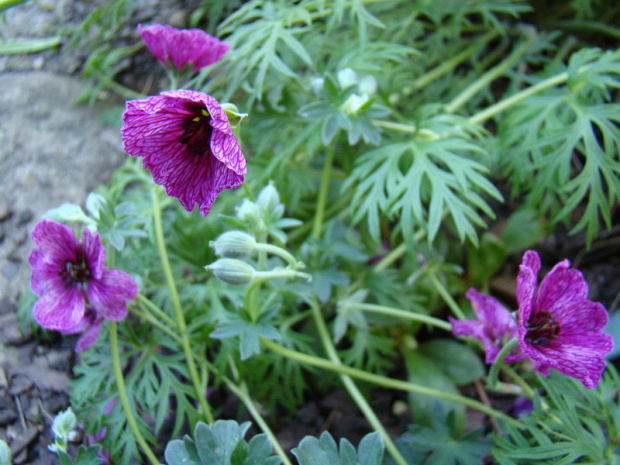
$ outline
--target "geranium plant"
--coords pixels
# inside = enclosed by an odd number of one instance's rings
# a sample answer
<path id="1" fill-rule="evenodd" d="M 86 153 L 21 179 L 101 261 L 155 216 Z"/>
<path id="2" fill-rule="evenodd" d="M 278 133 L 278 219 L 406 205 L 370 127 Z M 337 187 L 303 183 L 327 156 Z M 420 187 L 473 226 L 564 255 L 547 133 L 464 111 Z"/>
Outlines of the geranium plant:
<path id="1" fill-rule="evenodd" d="M 563 259 L 537 284 L 538 271 L 553 264 L 534 251 L 560 226 L 580 235 L 584 248 L 597 242 L 602 229 L 611 228 L 620 193 L 619 53 L 530 22 L 532 6 L 520 1 L 433 2 L 315 1 L 295 2 L 247 2 L 237 8 L 219 1 L 220 22 L 212 34 L 160 25 L 139 25 L 140 38 L 169 74 L 169 86 L 148 97 L 111 85 L 125 97 L 120 133 L 128 159 L 107 184 L 86 198 L 86 210 L 67 204 L 49 212 L 33 231 L 32 288 L 39 298 L 33 316 L 43 327 L 69 334 L 82 331 L 72 385 L 72 407 L 91 439 L 75 462 L 233 464 L 309 464 L 554 463 L 613 463 L 619 453 L 617 373 L 605 359 L 614 341 L 604 330 L 609 315 L 603 304 L 589 300 L 586 278 Z M 289 451 L 278 440 L 288 412 L 296 411 L 310 392 L 322 394 L 341 387 L 368 422 L 368 433 L 357 447 L 326 432 L 302 439 Z M 376 390 L 403 393 L 399 401 L 411 415 L 410 427 L 390 433 L 373 401 Z M 517 258 L 521 263 L 510 279 L 513 297 L 501 296 L 490 287 L 491 278 Z M 217 398 L 237 398 L 246 416 L 231 417 Z M 565 14 L 580 19 L 596 11 L 575 0 Z M 593 19 L 601 36 L 617 36 L 617 30 Z M 476 430 L 467 419 L 474 410 L 485 418 Z M 85 227 L 79 241 L 66 223 L 76 222 Z M 515 409 L 501 408 L 499 398 L 515 401 Z M 506 228 L 501 234 L 489 225 L 496 220 Z M 203 7 L 191 18 L 202 24 Z"/>

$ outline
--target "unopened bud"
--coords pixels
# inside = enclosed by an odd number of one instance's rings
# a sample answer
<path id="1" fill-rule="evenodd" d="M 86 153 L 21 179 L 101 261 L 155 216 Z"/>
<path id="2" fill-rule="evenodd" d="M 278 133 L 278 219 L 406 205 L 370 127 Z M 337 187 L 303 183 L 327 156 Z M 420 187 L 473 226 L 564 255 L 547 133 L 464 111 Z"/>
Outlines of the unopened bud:
<path id="1" fill-rule="evenodd" d="M 358 83 L 357 75 L 353 69 L 347 67 L 347 68 L 340 70 L 337 74 L 337 78 L 341 89 L 345 89 Z"/>
<path id="2" fill-rule="evenodd" d="M 249 258 L 256 249 L 256 241 L 254 237 L 242 231 L 228 231 L 221 235 L 214 241 L 210 241 L 210 246 L 214 248 L 215 254 L 221 257 L 232 258 Z"/>
<path id="3" fill-rule="evenodd" d="M 69 407 L 66 411 L 59 412 L 54 419 L 52 425 L 52 430 L 56 437 L 61 438 L 68 439 L 70 434 L 77 426 L 77 419 L 75 415 Z"/>
<path id="4" fill-rule="evenodd" d="M 257 200 L 257 204 L 262 210 L 268 214 L 271 214 L 280 204 L 280 199 L 279 194 L 277 190 L 270 181 L 270 183 L 262 189 L 258 196 Z"/>
<path id="5" fill-rule="evenodd" d="M 236 285 L 246 284 L 252 281 L 255 274 L 255 271 L 253 267 L 247 263 L 237 259 L 229 258 L 222 258 L 204 268 L 212 272 L 214 276 L 229 284 Z"/>
<path id="6" fill-rule="evenodd" d="M 11 465 L 11 452 L 9 447 L 5 441 L 1 440 L 0 441 L 0 465 Z"/>

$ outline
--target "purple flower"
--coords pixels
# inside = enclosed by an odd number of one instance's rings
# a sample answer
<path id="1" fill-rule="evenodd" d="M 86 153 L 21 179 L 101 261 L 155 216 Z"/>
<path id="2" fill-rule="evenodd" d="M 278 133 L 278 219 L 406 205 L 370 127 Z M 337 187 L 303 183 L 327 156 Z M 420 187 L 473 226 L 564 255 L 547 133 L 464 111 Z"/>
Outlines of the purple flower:
<path id="1" fill-rule="evenodd" d="M 570 264 L 567 259 L 559 263 L 545 276 L 537 290 L 537 275 L 541 267 L 540 257 L 533 251 L 527 251 L 524 255 L 517 280 L 518 320 L 518 333 L 519 345 L 523 353 L 533 360 L 534 368 L 546 376 L 550 369 L 555 369 L 566 375 L 579 379 L 585 387 L 592 388 L 597 385 L 605 366 L 604 356 L 612 350 L 613 344 L 611 336 L 601 331 L 607 322 L 608 317 L 605 308 L 599 303 L 587 300 L 588 287 L 581 273 L 577 270 L 568 268 Z"/>
<path id="2" fill-rule="evenodd" d="M 28 261 L 32 269 L 31 286 L 34 293 L 40 297 L 33 309 L 34 318 L 44 328 L 67 334 L 83 332 L 75 351 L 81 351 L 93 344 L 98 335 L 103 319 L 118 321 L 123 319 L 127 313 L 126 301 L 135 299 L 139 290 L 134 280 L 125 272 L 112 269 L 105 269 L 105 251 L 98 235 L 85 228 L 82 234 L 82 242 L 78 241 L 74 232 L 68 227 L 51 220 L 43 220 L 36 225 L 31 234 L 35 246 L 29 255 Z"/>
<path id="3" fill-rule="evenodd" d="M 488 365 L 494 363 L 504 343 L 517 336 L 517 326 L 516 322 L 508 310 L 501 305 L 497 300 L 490 296 L 479 293 L 475 288 L 470 288 L 466 293 L 466 297 L 470 300 L 478 320 L 467 320 L 463 321 L 449 318 L 452 327 L 452 331 L 455 336 L 461 335 L 474 337 L 480 340 L 483 344 L 486 356 L 485 360 Z M 514 363 L 524 358 L 523 354 L 512 353 L 503 358 L 506 363 Z"/>
<path id="4" fill-rule="evenodd" d="M 191 63 L 193 72 L 219 61 L 229 48 L 229 44 L 222 42 L 199 29 L 180 30 L 166 25 L 155 24 L 145 27 L 138 25 L 138 29 L 144 42 L 151 53 L 167 67 L 170 61 L 178 70 Z"/>
<path id="5" fill-rule="evenodd" d="M 526 397 L 520 396 L 515 399 L 512 405 L 509 410 L 509 414 L 514 418 L 518 418 L 523 415 L 526 415 L 532 412 L 534 408 L 534 405 L 532 400 Z"/>
<path id="6" fill-rule="evenodd" d="M 246 162 L 225 112 L 215 98 L 200 92 L 186 90 L 168 91 L 142 100 L 127 101 L 121 131 L 124 149 L 130 156 L 143 156 L 143 167 L 151 171 L 154 181 L 164 187 L 168 195 L 177 198 L 187 211 L 191 211 L 198 202 L 201 215 L 207 216 L 216 198 L 222 190 L 235 188 L 243 184 L 246 171 Z"/>

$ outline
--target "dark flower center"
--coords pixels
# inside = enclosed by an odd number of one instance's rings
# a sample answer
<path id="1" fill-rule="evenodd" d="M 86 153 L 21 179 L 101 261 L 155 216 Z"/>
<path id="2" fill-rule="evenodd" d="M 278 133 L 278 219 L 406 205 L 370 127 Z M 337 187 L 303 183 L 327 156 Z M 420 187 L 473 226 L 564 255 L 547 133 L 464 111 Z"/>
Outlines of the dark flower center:
<path id="1" fill-rule="evenodd" d="M 86 262 L 84 254 L 80 251 L 77 255 L 75 261 L 67 261 L 64 268 L 59 273 L 59 275 L 67 287 L 70 287 L 76 284 L 84 284 L 92 278 L 91 272 Z"/>
<path id="2" fill-rule="evenodd" d="M 209 123 L 211 119 L 210 115 L 204 105 L 196 102 L 185 102 L 184 106 L 191 114 L 185 117 L 182 124 L 183 133 L 179 139 L 180 143 L 185 145 L 194 153 L 198 155 L 202 155 L 210 149 L 210 141 L 213 128 Z"/>
<path id="3" fill-rule="evenodd" d="M 560 329 L 560 325 L 550 312 L 542 310 L 535 313 L 525 325 L 526 331 L 525 339 L 528 343 L 545 347 L 549 346 L 551 342 L 557 339 Z"/>

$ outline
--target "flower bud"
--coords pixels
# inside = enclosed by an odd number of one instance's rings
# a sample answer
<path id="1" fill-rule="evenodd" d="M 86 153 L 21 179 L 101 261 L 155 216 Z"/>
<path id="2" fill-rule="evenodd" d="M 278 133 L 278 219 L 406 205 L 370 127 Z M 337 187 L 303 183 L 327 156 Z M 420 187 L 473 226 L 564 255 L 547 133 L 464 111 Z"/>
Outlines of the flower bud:
<path id="1" fill-rule="evenodd" d="M 228 231 L 221 235 L 214 241 L 210 241 L 210 246 L 214 248 L 215 254 L 221 257 L 234 258 L 249 258 L 256 249 L 256 241 L 254 237 L 242 231 Z"/>
<path id="2" fill-rule="evenodd" d="M 373 75 L 367 75 L 360 78 L 358 85 L 359 92 L 363 95 L 371 96 L 375 94 L 377 90 L 377 81 Z"/>
<path id="3" fill-rule="evenodd" d="M 256 202 L 259 207 L 265 212 L 269 215 L 280 205 L 280 198 L 278 192 L 271 182 L 267 186 L 263 188 L 259 194 Z"/>
<path id="4" fill-rule="evenodd" d="M 52 425 L 52 430 L 56 437 L 61 438 L 67 439 L 72 431 L 77 427 L 77 419 L 75 415 L 69 407 L 66 411 L 59 412 L 54 419 Z"/>
<path id="5" fill-rule="evenodd" d="M 5 441 L 1 440 L 0 441 L 0 465 L 11 465 L 11 452 L 9 447 Z"/>
<path id="6" fill-rule="evenodd" d="M 246 284 L 252 281 L 255 271 L 253 267 L 245 262 L 237 259 L 227 258 L 222 258 L 212 264 L 204 267 L 212 272 L 214 276 L 229 284 L 236 285 Z"/>
<path id="7" fill-rule="evenodd" d="M 340 70 L 337 74 L 337 78 L 341 89 L 345 89 L 358 83 L 357 73 L 352 69 L 347 67 L 347 68 Z"/>

